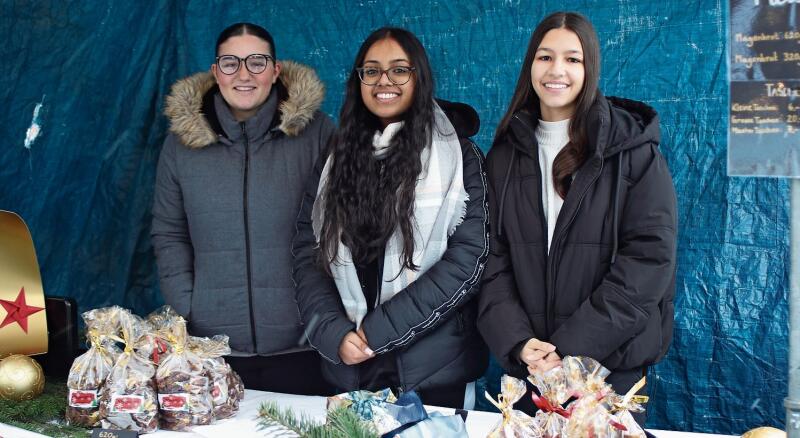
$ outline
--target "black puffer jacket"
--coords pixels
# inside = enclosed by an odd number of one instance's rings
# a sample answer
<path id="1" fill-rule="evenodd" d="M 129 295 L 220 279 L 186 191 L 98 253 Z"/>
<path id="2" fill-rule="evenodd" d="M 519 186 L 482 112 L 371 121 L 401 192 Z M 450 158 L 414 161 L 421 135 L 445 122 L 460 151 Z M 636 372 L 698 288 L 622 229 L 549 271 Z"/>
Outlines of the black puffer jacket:
<path id="1" fill-rule="evenodd" d="M 475 110 L 465 105 L 438 101 L 462 140 L 464 186 L 469 195 L 465 218 L 450 238 L 443 258 L 404 290 L 366 315 L 362 324 L 372 349 L 378 355 L 395 351 L 402 390 L 424 389 L 469 382 L 481 376 L 487 364 L 488 353 L 475 325 L 477 301 L 473 299 L 479 290 L 479 282 L 488 252 L 488 207 L 486 203 L 486 182 L 481 151 L 467 138 L 478 131 L 479 121 Z M 359 387 L 358 366 L 344 365 L 338 354 L 339 345 L 346 334 L 355 330 L 355 324 L 348 319 L 333 280 L 315 264 L 317 247 L 311 224 L 311 213 L 324 160 L 320 160 L 313 178 L 308 185 L 297 224 L 297 233 L 293 247 L 295 262 L 294 274 L 298 304 L 310 344 L 327 360 L 323 362 L 323 375 L 339 388 L 354 389 Z"/>
<path id="2" fill-rule="evenodd" d="M 533 337 L 555 344 L 560 355 L 583 355 L 597 359 L 612 371 L 635 370 L 656 362 L 666 353 L 672 338 L 676 259 L 676 199 L 673 184 L 665 161 L 658 149 L 660 139 L 657 115 L 653 109 L 639 102 L 600 96 L 591 110 L 589 120 L 589 157 L 576 174 L 558 217 L 548 257 L 547 248 L 547 227 L 542 205 L 541 173 L 535 136 L 536 118 L 523 112 L 514 115 L 506 134 L 497 140 L 487 158 L 492 226 L 491 251 L 482 285 L 478 325 L 491 350 L 505 368 L 514 374 L 527 374 L 514 354 L 519 344 Z"/>

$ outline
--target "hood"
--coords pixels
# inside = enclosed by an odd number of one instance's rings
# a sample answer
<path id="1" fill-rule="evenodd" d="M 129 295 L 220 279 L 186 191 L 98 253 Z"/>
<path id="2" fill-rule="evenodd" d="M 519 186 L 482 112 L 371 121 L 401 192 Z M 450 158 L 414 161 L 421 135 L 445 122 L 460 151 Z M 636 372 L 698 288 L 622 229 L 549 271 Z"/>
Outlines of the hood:
<path id="1" fill-rule="evenodd" d="M 176 82 L 166 100 L 165 113 L 170 122 L 170 131 L 179 137 L 182 143 L 190 148 L 201 148 L 217 142 L 222 133 L 212 108 L 206 103 L 213 102 L 212 96 L 218 88 L 211 72 L 201 72 Z M 297 136 L 310 123 L 323 101 L 325 89 L 314 70 L 304 65 L 290 61 L 281 61 L 282 69 L 274 92 L 280 93 L 279 120 L 273 121 L 277 129 L 289 136 Z"/>
<path id="2" fill-rule="evenodd" d="M 588 141 L 588 149 L 591 154 L 607 158 L 622 151 L 631 149 L 650 143 L 660 143 L 660 132 L 658 115 L 653 108 L 641 102 L 617 97 L 607 97 L 599 94 L 589 111 L 587 123 L 587 129 L 590 134 Z M 538 121 L 535 115 L 525 110 L 515 114 L 509 127 L 510 134 L 516 137 L 518 141 L 513 142 L 521 153 L 529 155 L 533 153 L 530 146 L 535 140 L 534 132 Z"/>
<path id="3" fill-rule="evenodd" d="M 469 105 L 464 103 L 452 102 L 441 99 L 436 99 L 436 101 L 444 112 L 455 129 L 458 137 L 463 138 L 471 137 L 478 133 L 480 126 L 480 120 L 476 111 Z"/>
<path id="4" fill-rule="evenodd" d="M 597 154 L 602 153 L 603 157 L 609 157 L 622 151 L 653 143 L 660 144 L 660 136 L 659 119 L 655 110 L 645 103 L 617 97 L 609 97 L 605 98 L 601 97 L 596 104 L 599 117 L 590 119 L 590 132 L 592 132 L 592 124 L 600 122 L 599 134 L 594 140 L 590 139 L 590 147 L 594 148 Z M 608 120 L 607 126 L 602 126 L 602 120 Z M 605 139 L 601 138 L 605 134 Z"/>

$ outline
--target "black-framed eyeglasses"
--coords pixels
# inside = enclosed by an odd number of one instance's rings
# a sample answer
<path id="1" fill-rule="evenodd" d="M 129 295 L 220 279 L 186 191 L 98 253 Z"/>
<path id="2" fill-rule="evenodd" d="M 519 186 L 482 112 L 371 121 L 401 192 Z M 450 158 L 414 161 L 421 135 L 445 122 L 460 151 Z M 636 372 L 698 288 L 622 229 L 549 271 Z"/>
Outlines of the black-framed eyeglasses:
<path id="1" fill-rule="evenodd" d="M 219 69 L 223 74 L 232 75 L 239 71 L 239 70 L 243 61 L 246 68 L 251 74 L 259 74 L 265 71 L 270 61 L 274 61 L 273 57 L 268 54 L 251 54 L 244 58 L 240 58 L 234 55 L 224 55 L 216 57 L 216 62 Z"/>
<path id="2" fill-rule="evenodd" d="M 383 74 L 386 74 L 389 81 L 395 85 L 404 85 L 411 79 L 412 73 L 415 69 L 414 67 L 400 66 L 396 66 L 385 70 L 375 67 L 366 67 L 356 68 L 356 70 L 362 83 L 369 86 L 376 86 Z"/>

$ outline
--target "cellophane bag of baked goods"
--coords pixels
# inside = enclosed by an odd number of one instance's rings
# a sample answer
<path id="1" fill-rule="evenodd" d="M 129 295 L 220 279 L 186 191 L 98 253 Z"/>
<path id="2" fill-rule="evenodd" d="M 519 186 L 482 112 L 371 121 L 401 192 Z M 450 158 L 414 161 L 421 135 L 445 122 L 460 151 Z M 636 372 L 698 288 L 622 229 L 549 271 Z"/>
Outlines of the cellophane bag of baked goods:
<path id="1" fill-rule="evenodd" d="M 167 351 L 159 360 L 155 376 L 157 385 L 160 410 L 160 425 L 162 429 L 184 431 L 195 425 L 208 425 L 213 421 L 212 412 L 213 408 L 210 391 L 210 374 L 204 367 L 203 360 L 189 348 L 188 342 L 187 323 L 181 316 L 175 314 L 157 329 L 156 336 L 167 344 Z"/>
<path id="2" fill-rule="evenodd" d="M 564 438 L 563 430 L 570 414 L 563 406 L 572 396 L 572 392 L 564 370 L 563 366 L 558 366 L 545 372 L 529 375 L 528 380 L 538 389 L 538 394 L 531 393 L 534 403 L 539 409 L 534 418 L 544 438 Z"/>
<path id="3" fill-rule="evenodd" d="M 244 396 L 240 378 L 225 361 L 222 356 L 230 354 L 229 337 L 222 335 L 218 335 L 211 338 L 189 336 L 189 349 L 202 359 L 204 369 L 210 374 L 210 390 L 213 408 L 213 415 L 215 419 L 222 419 L 232 417 L 238 412 L 240 399 Z"/>
<path id="4" fill-rule="evenodd" d="M 494 428 L 487 438 L 541 438 L 541 432 L 538 428 L 533 418 L 518 410 L 513 409 L 513 405 L 521 399 L 527 392 L 527 387 L 524 381 L 508 375 L 503 375 L 501 379 L 500 393 L 495 401 L 489 393 L 485 393 L 485 397 L 494 405 L 499 409 L 502 415 L 502 419 Z"/>
<path id="5" fill-rule="evenodd" d="M 68 391 L 68 401 L 66 409 L 66 419 L 70 425 L 85 427 L 97 427 L 100 423 L 99 400 L 100 391 L 121 351 L 116 345 L 113 337 L 116 333 L 117 320 L 115 315 L 123 309 L 116 307 L 108 307 L 88 311 L 82 314 L 85 323 L 89 349 L 74 360 L 70 370 L 67 383 Z"/>
<path id="6" fill-rule="evenodd" d="M 642 377 L 625 395 L 621 395 L 614 393 L 609 396 L 610 410 L 616 420 L 617 424 L 616 428 L 621 430 L 620 438 L 646 438 L 645 430 L 637 423 L 632 414 L 644 412 L 644 408 L 642 405 L 648 402 L 648 396 L 635 394 L 646 385 L 646 377 Z"/>
<path id="7" fill-rule="evenodd" d="M 124 348 L 111 370 L 100 395 L 100 413 L 102 428 L 132 430 L 142 433 L 149 433 L 158 430 L 158 405 L 156 389 L 153 379 L 155 372 L 155 367 L 149 357 L 153 349 L 152 336 L 143 319 L 125 310 L 120 310 L 117 317 L 119 325 L 119 340 Z"/>

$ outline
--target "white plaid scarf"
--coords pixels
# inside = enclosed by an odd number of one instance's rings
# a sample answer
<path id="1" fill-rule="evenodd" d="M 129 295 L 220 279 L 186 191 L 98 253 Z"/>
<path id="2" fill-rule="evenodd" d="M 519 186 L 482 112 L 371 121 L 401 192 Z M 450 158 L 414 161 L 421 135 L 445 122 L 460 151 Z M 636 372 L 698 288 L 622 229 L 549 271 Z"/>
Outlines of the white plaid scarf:
<path id="1" fill-rule="evenodd" d="M 421 152 L 422 169 L 416 184 L 413 216 L 415 249 L 412 259 L 420 270 L 403 269 L 400 257 L 402 252 L 402 238 L 398 231 L 394 232 L 387 242 L 384 258 L 383 280 L 380 295 L 380 302 L 384 303 L 412 283 L 441 259 L 447 248 L 448 240 L 465 216 L 468 196 L 463 184 L 463 163 L 460 143 L 454 128 L 440 107 L 435 102 L 432 144 Z M 362 320 L 369 310 L 349 249 L 340 242 L 337 251 L 337 261 L 330 266 L 335 282 L 348 317 L 360 327 Z M 312 226 L 318 243 L 324 216 L 324 203 L 322 199 L 332 161 L 329 155 L 321 175 L 317 195 L 312 211 Z M 374 140 L 375 156 L 380 157 L 387 153 L 392 137 L 403 127 L 403 121 L 386 127 L 382 133 L 376 132 Z"/>

